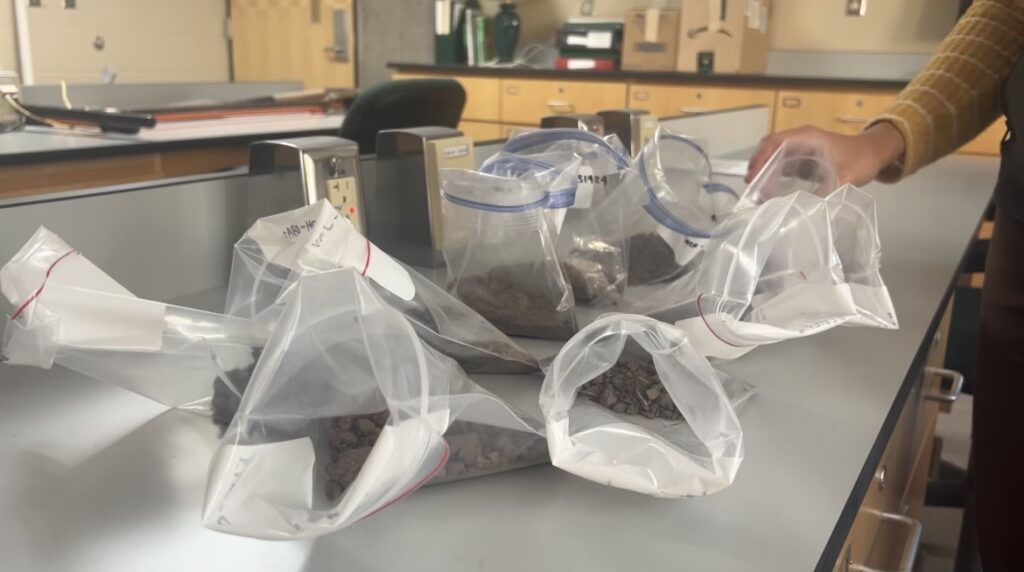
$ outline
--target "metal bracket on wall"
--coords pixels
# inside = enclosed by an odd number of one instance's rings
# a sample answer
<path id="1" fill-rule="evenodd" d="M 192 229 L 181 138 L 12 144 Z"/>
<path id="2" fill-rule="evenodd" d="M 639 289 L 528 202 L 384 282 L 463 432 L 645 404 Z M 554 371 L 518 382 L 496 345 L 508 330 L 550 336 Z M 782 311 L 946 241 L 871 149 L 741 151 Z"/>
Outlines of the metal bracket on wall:
<path id="1" fill-rule="evenodd" d="M 347 62 L 349 59 L 349 54 L 347 46 L 348 32 L 348 17 L 347 10 L 341 9 L 333 10 L 334 44 L 323 48 L 330 58 L 337 62 Z"/>

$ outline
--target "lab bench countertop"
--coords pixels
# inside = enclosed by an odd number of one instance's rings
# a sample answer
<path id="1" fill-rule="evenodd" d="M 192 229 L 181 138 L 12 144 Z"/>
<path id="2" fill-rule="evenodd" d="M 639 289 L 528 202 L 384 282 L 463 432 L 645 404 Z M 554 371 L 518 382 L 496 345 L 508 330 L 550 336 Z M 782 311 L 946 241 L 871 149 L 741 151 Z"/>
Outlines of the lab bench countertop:
<path id="1" fill-rule="evenodd" d="M 325 115 L 305 113 L 282 113 L 269 115 L 169 122 L 158 123 L 154 129 L 143 129 L 137 134 L 104 133 L 97 130 L 81 130 L 69 131 L 30 126 L 18 131 L 0 134 L 0 168 L 42 162 L 104 157 L 134 153 L 167 151 L 205 146 L 236 145 L 270 137 L 288 137 L 314 135 L 338 135 L 344 115 Z"/>
<path id="2" fill-rule="evenodd" d="M 842 327 L 823 334 L 764 347 L 723 366 L 726 371 L 755 383 L 759 391 L 740 412 L 746 455 L 733 486 L 707 497 L 672 500 L 652 498 L 586 481 L 547 466 L 424 488 L 370 519 L 326 537 L 292 542 L 268 542 L 221 534 L 202 527 L 200 517 L 210 456 L 216 444 L 215 429 L 206 417 L 170 410 L 115 387 L 59 369 L 48 371 L 12 367 L 0 368 L 0 549 L 6 569 L 72 572 L 136 570 L 159 571 L 316 571 L 587 572 L 688 570 L 698 572 L 831 570 L 922 359 L 990 195 L 998 164 L 991 158 L 953 156 L 894 186 L 872 185 L 867 189 L 877 197 L 883 271 L 901 324 L 897 331 Z M 478 376 L 484 386 L 536 414 L 540 376 Z"/>
<path id="3" fill-rule="evenodd" d="M 528 78 L 563 80 L 590 80 L 677 84 L 686 85 L 797 88 L 820 88 L 886 90 L 900 90 L 910 81 L 906 79 L 855 77 L 822 77 L 780 74 L 699 73 L 670 71 L 642 71 L 620 70 L 605 71 L 589 70 L 561 70 L 546 68 L 471 66 L 463 64 L 434 64 L 389 62 L 388 67 L 396 71 L 406 73 L 443 74 L 461 76 Z"/>

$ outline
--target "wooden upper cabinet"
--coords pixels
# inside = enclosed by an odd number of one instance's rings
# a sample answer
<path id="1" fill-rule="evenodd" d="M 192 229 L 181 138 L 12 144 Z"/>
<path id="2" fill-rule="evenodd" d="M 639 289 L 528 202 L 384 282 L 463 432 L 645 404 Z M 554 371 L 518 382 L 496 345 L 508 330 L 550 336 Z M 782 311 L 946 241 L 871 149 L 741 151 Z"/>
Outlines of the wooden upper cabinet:
<path id="1" fill-rule="evenodd" d="M 355 88 L 355 53 L 353 9 L 353 0 L 230 0 L 234 81 L 302 81 L 304 88 Z M 344 37 L 336 36 L 335 23 L 335 12 L 344 15 L 345 28 Z M 333 49 L 342 40 L 348 57 L 337 58 Z"/>
<path id="2" fill-rule="evenodd" d="M 462 120 L 500 122 L 500 86 L 501 80 L 497 78 L 465 76 L 446 76 L 426 74 L 408 74 L 395 72 L 392 79 L 449 78 L 459 82 L 465 90 L 467 99 L 462 115 Z"/>
<path id="3" fill-rule="evenodd" d="M 647 110 L 659 118 L 758 105 L 763 105 L 773 109 L 775 102 L 775 91 L 771 89 L 760 89 L 729 87 L 706 87 L 682 85 L 650 84 L 633 84 L 629 91 L 629 107 Z"/>
<path id="4" fill-rule="evenodd" d="M 960 147 L 957 153 L 981 155 L 999 155 L 1001 142 L 1007 130 L 1006 126 L 1005 117 L 1001 116 L 992 124 L 974 139 Z"/>
<path id="5" fill-rule="evenodd" d="M 883 112 L 895 100 L 896 92 L 889 91 L 856 92 L 840 91 L 780 90 L 777 95 L 774 119 L 774 132 L 806 125 L 812 125 L 820 128 L 847 134 L 857 134 L 874 118 Z"/>
<path id="6" fill-rule="evenodd" d="M 627 97 L 626 83 L 585 81 L 562 81 L 519 79 L 502 79 L 501 84 L 501 119 L 503 123 L 515 123 L 529 125 L 538 125 L 542 117 L 555 114 L 574 113 L 595 113 L 599 111 L 626 107 Z"/>

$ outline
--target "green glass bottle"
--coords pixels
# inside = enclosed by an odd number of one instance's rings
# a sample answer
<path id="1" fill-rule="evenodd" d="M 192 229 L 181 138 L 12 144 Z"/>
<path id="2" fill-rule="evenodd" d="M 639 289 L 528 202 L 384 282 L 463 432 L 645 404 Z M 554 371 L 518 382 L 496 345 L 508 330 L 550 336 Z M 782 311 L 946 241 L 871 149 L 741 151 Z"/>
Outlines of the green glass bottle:
<path id="1" fill-rule="evenodd" d="M 495 43 L 499 62 L 508 63 L 513 62 L 520 33 L 520 18 L 513 3 L 504 3 L 500 6 L 500 10 L 495 19 Z"/>

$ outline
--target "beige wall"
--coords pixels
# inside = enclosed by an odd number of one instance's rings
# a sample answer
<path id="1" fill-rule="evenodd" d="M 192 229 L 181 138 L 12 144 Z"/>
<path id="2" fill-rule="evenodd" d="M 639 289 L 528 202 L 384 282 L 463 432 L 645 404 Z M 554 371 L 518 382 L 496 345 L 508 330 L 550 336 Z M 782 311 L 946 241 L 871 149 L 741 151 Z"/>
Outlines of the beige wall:
<path id="1" fill-rule="evenodd" d="M 0 70 L 17 70 L 17 54 L 14 30 L 13 0 L 0 0 Z"/>
<path id="2" fill-rule="evenodd" d="M 840 0 L 774 0 L 772 4 L 773 18 L 770 30 L 771 47 L 775 50 L 818 51 L 856 51 L 910 53 L 931 53 L 956 22 L 958 0 L 867 0 L 867 11 L 865 17 L 846 17 Z"/>
<path id="3" fill-rule="evenodd" d="M 772 0 L 771 49 L 798 51 L 858 51 L 912 53 L 930 53 L 955 23 L 958 0 L 868 0 L 866 16 L 858 18 L 844 16 L 843 0 Z M 531 43 L 551 43 L 559 26 L 570 17 L 578 14 L 579 0 L 518 0 L 517 6 L 523 21 L 522 44 Z M 595 0 L 595 16 L 622 16 L 627 9 L 635 8 L 679 6 L 679 1 L 651 0 Z M 485 0 L 487 12 L 496 12 L 499 1 Z"/>
<path id="4" fill-rule="evenodd" d="M 229 81 L 227 42 L 223 29 L 226 8 L 224 0 L 78 0 L 78 9 L 62 10 L 60 0 L 45 0 L 42 8 L 28 8 L 35 83 L 55 83 L 63 79 L 73 83 L 98 83 L 105 65 L 118 71 L 118 83 L 196 81 Z M 103 50 L 94 50 L 93 39 L 101 35 L 106 42 Z"/>

